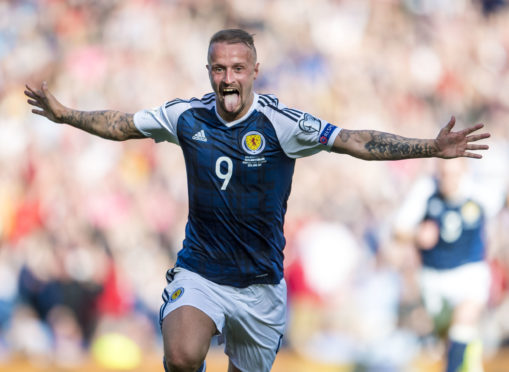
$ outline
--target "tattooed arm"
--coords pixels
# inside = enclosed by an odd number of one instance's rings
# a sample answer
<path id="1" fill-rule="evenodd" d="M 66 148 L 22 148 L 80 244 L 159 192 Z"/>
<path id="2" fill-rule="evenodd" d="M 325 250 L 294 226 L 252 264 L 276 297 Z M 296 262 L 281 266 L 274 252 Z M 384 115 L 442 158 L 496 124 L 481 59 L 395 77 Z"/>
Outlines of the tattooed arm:
<path id="1" fill-rule="evenodd" d="M 101 111 L 82 111 L 74 110 L 64 106 L 50 93 L 44 81 L 40 89 L 35 89 L 28 85 L 26 85 L 25 95 L 29 98 L 26 102 L 35 107 L 31 112 L 43 116 L 56 123 L 65 123 L 95 135 L 108 139 L 119 141 L 136 138 L 145 138 L 145 136 L 135 127 L 132 114 L 109 110 Z"/>
<path id="2" fill-rule="evenodd" d="M 342 129 L 335 141 L 332 148 L 333 152 L 348 154 L 366 160 L 394 160 L 431 157 L 448 158 L 462 157 L 481 158 L 480 154 L 470 152 L 470 150 L 488 150 L 488 145 L 478 145 L 470 143 L 490 137 L 489 133 L 469 135 L 482 128 L 484 124 L 479 124 L 457 132 L 452 132 L 456 119 L 452 117 L 448 124 L 441 129 L 436 139 L 424 139 L 408 138 L 388 133 L 371 130 L 350 130 Z"/>

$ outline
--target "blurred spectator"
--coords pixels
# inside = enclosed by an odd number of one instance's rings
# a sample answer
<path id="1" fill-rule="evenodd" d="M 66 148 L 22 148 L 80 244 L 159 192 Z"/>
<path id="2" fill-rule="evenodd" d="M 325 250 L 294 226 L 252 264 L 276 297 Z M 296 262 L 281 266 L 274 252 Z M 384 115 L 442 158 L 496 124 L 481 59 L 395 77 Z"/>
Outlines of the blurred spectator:
<path id="1" fill-rule="evenodd" d="M 352 369 L 357 368 L 368 371 L 405 371 L 419 348 L 417 337 L 409 331 L 398 328 L 398 314 L 402 291 L 401 277 L 387 257 L 385 250 L 371 249 L 369 241 L 358 241 L 349 230 L 339 224 L 317 220 L 310 220 L 301 226 L 293 239 L 294 249 L 299 250 L 297 257 L 287 269 L 286 274 L 290 298 L 290 306 L 288 340 L 290 346 L 309 358 L 316 361 Z"/>

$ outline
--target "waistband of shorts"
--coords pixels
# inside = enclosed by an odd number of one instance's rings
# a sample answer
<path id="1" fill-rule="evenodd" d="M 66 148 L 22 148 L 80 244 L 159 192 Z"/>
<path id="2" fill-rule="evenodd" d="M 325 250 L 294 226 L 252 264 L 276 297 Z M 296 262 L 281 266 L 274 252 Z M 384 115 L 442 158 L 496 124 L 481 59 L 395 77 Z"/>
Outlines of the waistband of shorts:
<path id="1" fill-rule="evenodd" d="M 180 260 L 178 260 L 175 267 L 180 267 L 195 273 L 210 281 L 220 285 L 225 285 L 240 288 L 244 288 L 252 285 L 263 284 L 276 285 L 280 283 L 283 278 L 283 274 L 279 277 L 274 273 L 268 273 L 261 276 L 251 276 L 235 273 L 231 273 L 227 275 L 224 274 L 224 270 L 219 270 L 219 274 L 213 270 L 200 270 Z"/>

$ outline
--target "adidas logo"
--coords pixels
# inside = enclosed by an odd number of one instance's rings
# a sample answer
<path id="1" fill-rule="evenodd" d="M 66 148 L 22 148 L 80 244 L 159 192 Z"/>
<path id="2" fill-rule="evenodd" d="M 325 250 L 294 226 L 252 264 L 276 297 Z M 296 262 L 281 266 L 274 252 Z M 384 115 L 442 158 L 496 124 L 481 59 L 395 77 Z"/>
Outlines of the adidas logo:
<path id="1" fill-rule="evenodd" d="M 201 141 L 203 142 L 207 142 L 207 138 L 206 138 L 204 130 L 200 130 L 199 132 L 195 133 L 192 137 L 193 140 Z"/>

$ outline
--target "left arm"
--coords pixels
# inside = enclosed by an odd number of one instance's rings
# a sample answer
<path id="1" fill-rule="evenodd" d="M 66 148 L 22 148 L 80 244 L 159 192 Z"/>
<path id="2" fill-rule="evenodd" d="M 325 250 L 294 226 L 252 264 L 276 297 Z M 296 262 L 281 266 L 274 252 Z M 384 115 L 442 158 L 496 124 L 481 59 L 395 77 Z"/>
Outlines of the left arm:
<path id="1" fill-rule="evenodd" d="M 448 124 L 441 129 L 436 139 L 424 139 L 408 138 L 393 134 L 371 130 L 350 130 L 342 129 L 332 145 L 332 152 L 343 153 L 365 160 L 395 160 L 432 157 L 444 158 L 467 157 L 481 159 L 482 155 L 469 151 L 474 150 L 487 150 L 489 145 L 478 145 L 470 143 L 490 137 L 489 133 L 469 135 L 485 126 L 481 123 L 458 132 L 452 132 L 456 119 L 452 117 Z"/>

